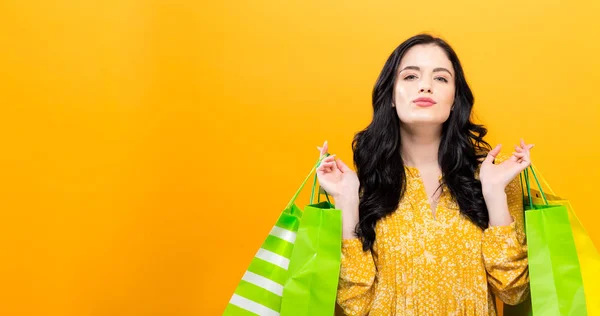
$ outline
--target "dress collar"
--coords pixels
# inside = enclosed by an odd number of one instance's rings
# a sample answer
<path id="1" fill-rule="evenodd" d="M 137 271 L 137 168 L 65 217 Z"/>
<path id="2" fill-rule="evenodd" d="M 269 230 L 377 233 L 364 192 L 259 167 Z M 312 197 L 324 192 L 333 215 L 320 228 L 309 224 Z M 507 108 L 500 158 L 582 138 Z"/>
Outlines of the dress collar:
<path id="1" fill-rule="evenodd" d="M 407 175 L 410 177 L 415 178 L 419 178 L 420 176 L 420 172 L 418 168 L 404 165 L 404 167 Z M 437 179 L 441 181 L 443 177 L 441 174 Z"/>

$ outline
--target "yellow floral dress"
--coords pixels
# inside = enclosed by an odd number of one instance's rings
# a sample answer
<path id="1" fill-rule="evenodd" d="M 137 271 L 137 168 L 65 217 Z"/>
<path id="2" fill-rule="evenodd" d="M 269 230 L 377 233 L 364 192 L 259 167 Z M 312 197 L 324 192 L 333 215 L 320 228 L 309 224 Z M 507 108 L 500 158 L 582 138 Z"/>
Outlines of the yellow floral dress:
<path id="1" fill-rule="evenodd" d="M 405 167 L 407 179 L 406 193 L 395 212 L 379 221 L 376 226 L 376 241 L 372 251 L 363 252 L 360 239 L 345 239 L 342 243 L 342 260 L 337 302 L 346 315 L 496 315 L 495 296 L 507 304 L 516 304 L 526 299 L 529 293 L 529 282 L 527 250 L 523 228 L 523 210 L 522 195 L 518 176 L 506 188 L 509 209 L 514 221 L 510 225 L 490 227 L 482 230 L 459 213 L 458 205 L 453 201 L 447 189 L 441 194 L 434 217 L 429 204 L 423 183 L 417 168 Z"/>

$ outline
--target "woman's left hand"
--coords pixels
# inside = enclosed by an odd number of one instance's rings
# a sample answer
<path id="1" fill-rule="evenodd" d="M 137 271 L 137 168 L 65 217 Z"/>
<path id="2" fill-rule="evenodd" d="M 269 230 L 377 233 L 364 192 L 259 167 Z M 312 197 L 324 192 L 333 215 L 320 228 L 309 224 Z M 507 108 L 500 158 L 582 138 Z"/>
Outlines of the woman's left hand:
<path id="1" fill-rule="evenodd" d="M 522 138 L 519 146 L 515 146 L 515 150 L 510 158 L 498 164 L 494 164 L 493 161 L 500 152 L 501 148 L 501 145 L 499 145 L 489 152 L 486 158 L 481 165 L 479 177 L 482 185 L 483 194 L 493 194 L 499 192 L 503 192 L 508 184 L 525 169 L 531 165 L 530 150 L 535 145 L 527 144 Z"/>

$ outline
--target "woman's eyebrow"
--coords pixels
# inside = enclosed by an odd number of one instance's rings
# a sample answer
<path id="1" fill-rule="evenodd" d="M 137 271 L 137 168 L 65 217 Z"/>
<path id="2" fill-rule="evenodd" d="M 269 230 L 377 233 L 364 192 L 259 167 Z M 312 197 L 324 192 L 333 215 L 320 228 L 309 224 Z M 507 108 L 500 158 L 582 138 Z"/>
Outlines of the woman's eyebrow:
<path id="1" fill-rule="evenodd" d="M 419 71 L 420 71 L 420 68 L 416 66 L 407 66 L 405 67 L 398 72 L 401 72 L 408 69 Z"/>
<path id="2" fill-rule="evenodd" d="M 452 73 L 447 69 L 442 67 L 437 67 L 439 68 L 434 68 L 433 72 L 437 72 L 444 71 L 451 75 L 452 77 Z"/>
<path id="3" fill-rule="evenodd" d="M 398 72 L 401 72 L 405 70 L 413 70 L 420 71 L 420 67 L 414 66 L 407 66 L 405 67 Z M 442 71 L 446 72 L 452 76 L 452 73 L 447 69 L 442 67 L 438 67 L 433 69 L 433 72 L 438 72 Z"/>

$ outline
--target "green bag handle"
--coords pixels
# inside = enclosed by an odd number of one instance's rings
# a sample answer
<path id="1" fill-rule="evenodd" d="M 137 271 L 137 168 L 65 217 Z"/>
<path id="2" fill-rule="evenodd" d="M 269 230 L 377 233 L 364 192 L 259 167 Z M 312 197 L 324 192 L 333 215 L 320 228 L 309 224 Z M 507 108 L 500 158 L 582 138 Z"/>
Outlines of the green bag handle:
<path id="1" fill-rule="evenodd" d="M 321 164 L 322 160 L 330 155 L 328 152 L 320 157 L 307 176 L 306 176 L 301 185 L 294 195 L 288 203 L 285 209 L 289 209 L 305 186 L 308 180 L 318 167 Z M 317 177 L 315 173 L 315 177 L 311 194 L 311 201 L 310 199 L 311 204 L 313 203 L 314 195 L 314 190 L 316 185 Z M 327 199 L 329 202 L 329 198 L 327 195 Z"/>
<path id="2" fill-rule="evenodd" d="M 530 167 L 526 168 L 522 174 L 519 174 L 520 179 L 521 183 L 521 187 L 523 196 L 523 199 L 525 199 L 525 193 L 523 189 L 523 177 L 525 180 L 525 182 L 527 189 L 529 201 L 529 205 L 533 210 L 533 205 L 531 193 L 531 189 L 529 177 L 529 170 L 531 170 L 537 185 L 546 205 L 549 205 L 545 194 L 539 181 L 533 166 L 532 164 Z"/>
<path id="3" fill-rule="evenodd" d="M 317 187 L 316 182 L 317 184 L 317 175 L 315 174 L 313 183 L 313 187 L 311 191 L 311 195 L 310 202 L 312 204 L 314 204 L 314 200 L 315 188 Z M 326 191 L 322 191 L 324 192 L 328 203 L 331 204 L 328 193 Z M 316 196 L 318 196 L 317 200 L 317 204 L 321 202 L 321 195 L 320 193 Z"/>

